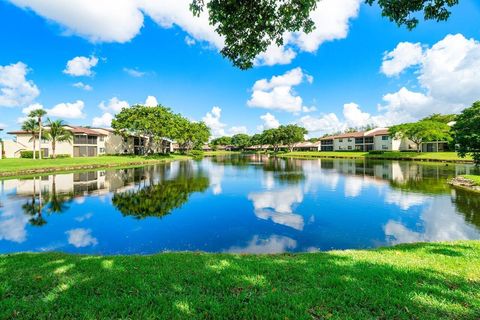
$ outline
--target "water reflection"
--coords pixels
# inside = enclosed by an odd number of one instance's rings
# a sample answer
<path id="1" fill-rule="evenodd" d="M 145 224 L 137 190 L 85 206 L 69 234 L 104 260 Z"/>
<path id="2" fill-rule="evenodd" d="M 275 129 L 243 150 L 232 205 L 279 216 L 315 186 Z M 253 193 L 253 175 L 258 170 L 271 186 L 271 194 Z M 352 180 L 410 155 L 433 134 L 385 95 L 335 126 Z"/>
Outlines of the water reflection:
<path id="1" fill-rule="evenodd" d="M 416 241 L 430 241 L 480 238 L 480 196 L 461 190 L 451 189 L 445 182 L 449 177 L 472 172 L 473 167 L 468 165 L 425 164 L 412 162 L 341 160 L 295 160 L 256 155 L 207 158 L 200 161 L 184 161 L 140 168 L 61 174 L 25 179 L 0 180 L 0 252 L 56 250 L 72 252 L 111 254 L 118 253 L 151 253 L 167 250 L 201 250 L 219 252 L 244 252 L 265 253 L 371 247 Z"/>

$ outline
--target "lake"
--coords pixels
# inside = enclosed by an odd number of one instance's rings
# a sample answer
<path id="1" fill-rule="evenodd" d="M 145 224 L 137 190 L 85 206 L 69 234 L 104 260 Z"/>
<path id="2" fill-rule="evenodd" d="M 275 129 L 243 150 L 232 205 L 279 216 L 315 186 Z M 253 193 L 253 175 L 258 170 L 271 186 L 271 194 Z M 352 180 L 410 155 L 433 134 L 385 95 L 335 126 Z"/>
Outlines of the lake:
<path id="1" fill-rule="evenodd" d="M 149 254 L 167 251 L 194 251 L 248 253 L 309 252 L 337 249 L 371 248 L 409 242 L 423 242 L 466 239 L 480 239 L 480 195 L 451 188 L 446 182 L 448 178 L 474 171 L 473 166 L 460 164 L 325 159 L 309 160 L 285 159 L 256 155 L 211 157 L 198 160 L 174 162 L 138 168 L 59 174 L 29 178 L 0 180 L 0 253 L 56 251 L 91 254 Z"/>

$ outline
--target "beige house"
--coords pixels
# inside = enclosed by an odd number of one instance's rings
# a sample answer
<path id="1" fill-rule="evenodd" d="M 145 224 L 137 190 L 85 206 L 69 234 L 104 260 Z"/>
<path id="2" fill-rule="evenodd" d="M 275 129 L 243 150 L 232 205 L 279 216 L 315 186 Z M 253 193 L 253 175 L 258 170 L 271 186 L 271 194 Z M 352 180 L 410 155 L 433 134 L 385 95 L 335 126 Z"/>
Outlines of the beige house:
<path id="1" fill-rule="evenodd" d="M 131 136 L 126 137 L 116 134 L 113 129 L 101 128 L 90 128 L 78 126 L 66 125 L 64 128 L 72 132 L 73 138 L 72 142 L 57 142 L 56 147 L 56 155 L 67 155 L 73 157 L 92 157 L 102 155 L 127 154 L 136 154 L 140 155 L 145 153 L 145 147 L 148 142 L 147 138 Z M 31 133 L 23 131 L 13 131 L 8 133 L 16 137 L 12 140 L 8 140 L 4 141 L 4 152 L 6 158 L 20 158 L 22 151 L 33 151 L 33 142 Z M 37 152 L 41 147 L 42 156 L 46 158 L 50 156 L 53 152 L 50 141 L 44 140 L 40 142 L 37 136 L 36 147 Z M 162 142 L 156 145 L 155 152 L 167 153 L 172 151 L 172 141 L 163 138 Z M 48 132 L 48 126 L 44 129 Z"/>

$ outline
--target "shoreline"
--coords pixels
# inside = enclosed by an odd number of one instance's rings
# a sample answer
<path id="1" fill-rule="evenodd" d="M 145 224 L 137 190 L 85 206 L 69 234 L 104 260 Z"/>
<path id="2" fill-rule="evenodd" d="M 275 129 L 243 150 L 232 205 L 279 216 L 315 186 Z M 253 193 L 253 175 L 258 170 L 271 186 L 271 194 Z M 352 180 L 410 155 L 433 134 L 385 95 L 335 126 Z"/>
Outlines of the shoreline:
<path id="1" fill-rule="evenodd" d="M 362 155 L 348 155 L 348 152 L 342 153 L 339 155 L 325 154 L 315 153 L 311 152 L 314 154 L 278 154 L 274 156 L 282 158 L 301 159 L 347 159 L 370 160 L 391 160 L 404 161 L 427 162 L 449 163 L 460 164 L 474 164 L 473 160 L 467 159 L 452 159 L 430 158 L 403 157 L 390 156 L 386 155 L 381 155 L 379 156 L 366 154 Z"/>
<path id="2" fill-rule="evenodd" d="M 454 187 L 480 194 L 480 185 L 479 185 L 472 180 L 462 176 L 458 176 L 449 180 L 448 183 L 449 184 Z"/>
<path id="3" fill-rule="evenodd" d="M 108 169 L 116 169 L 140 167 L 141 166 L 158 164 L 191 159 L 189 156 L 178 156 L 178 155 L 170 158 L 148 159 L 136 161 L 105 164 L 94 164 L 62 165 L 55 167 L 41 167 L 37 169 L 22 169 L 14 171 L 8 171 L 0 172 L 0 180 L 11 178 L 24 177 L 57 173 L 68 173 L 80 171 Z M 2 161 L 0 160 L 0 166 Z"/>

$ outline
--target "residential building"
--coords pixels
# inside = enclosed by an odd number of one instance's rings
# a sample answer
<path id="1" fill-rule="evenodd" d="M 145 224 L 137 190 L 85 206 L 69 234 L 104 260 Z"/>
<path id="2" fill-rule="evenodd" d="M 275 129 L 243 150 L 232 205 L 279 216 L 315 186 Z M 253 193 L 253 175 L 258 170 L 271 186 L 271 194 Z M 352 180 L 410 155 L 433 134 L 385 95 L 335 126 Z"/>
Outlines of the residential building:
<path id="1" fill-rule="evenodd" d="M 57 142 L 55 153 L 58 155 L 67 155 L 73 157 L 90 157 L 102 155 L 121 154 L 144 154 L 149 139 L 142 137 L 131 136 L 126 137 L 116 134 L 114 130 L 105 128 L 90 128 L 78 126 L 66 125 L 64 128 L 72 132 L 73 138 L 71 142 Z M 27 131 L 18 131 L 7 132 L 16 137 L 12 140 L 8 140 L 4 141 L 4 152 L 6 158 L 19 158 L 22 151 L 33 151 L 33 143 L 32 134 Z M 53 152 L 51 142 L 44 139 L 40 142 L 37 135 L 36 144 L 36 151 L 41 150 L 43 157 L 48 158 Z M 172 151 L 172 140 L 164 139 L 155 145 L 155 152 L 167 153 Z M 48 131 L 48 127 L 45 127 L 45 131 Z"/>

